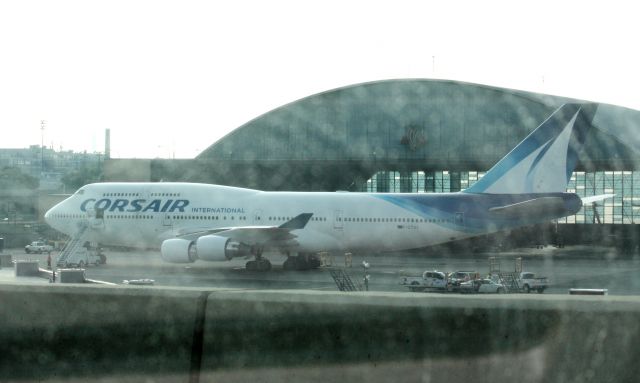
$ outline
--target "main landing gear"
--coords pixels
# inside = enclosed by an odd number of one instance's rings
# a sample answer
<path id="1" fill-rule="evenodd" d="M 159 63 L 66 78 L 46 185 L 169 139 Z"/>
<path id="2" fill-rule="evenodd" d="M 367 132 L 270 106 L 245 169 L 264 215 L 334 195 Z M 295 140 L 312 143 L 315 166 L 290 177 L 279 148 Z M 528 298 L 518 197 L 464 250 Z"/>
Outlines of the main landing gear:
<path id="1" fill-rule="evenodd" d="M 287 259 L 283 264 L 283 270 L 307 270 L 319 268 L 321 265 L 321 260 L 316 254 L 308 253 L 299 253 L 295 256 L 291 256 L 287 251 Z M 246 269 L 250 271 L 268 271 L 272 269 L 272 266 L 270 261 L 262 256 L 263 248 L 255 248 L 251 251 L 255 258 L 256 259 L 246 262 Z"/>
<path id="2" fill-rule="evenodd" d="M 259 248 L 255 250 L 255 260 L 248 261 L 246 264 L 246 269 L 250 271 L 267 271 L 271 270 L 272 266 L 269 260 L 262 257 L 262 253 L 263 249 Z"/>
<path id="3" fill-rule="evenodd" d="M 283 264 L 283 270 L 306 270 L 315 269 L 321 266 L 321 262 L 318 256 L 314 254 L 306 253 L 300 253 L 296 256 L 290 256 L 287 252 L 287 260 Z"/>

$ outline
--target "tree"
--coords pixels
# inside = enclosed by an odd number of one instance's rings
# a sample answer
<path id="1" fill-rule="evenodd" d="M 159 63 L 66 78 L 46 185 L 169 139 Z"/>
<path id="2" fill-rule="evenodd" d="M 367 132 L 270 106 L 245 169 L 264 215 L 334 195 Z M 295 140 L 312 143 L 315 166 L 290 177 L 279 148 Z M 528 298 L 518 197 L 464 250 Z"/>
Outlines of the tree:
<path id="1" fill-rule="evenodd" d="M 67 191 L 75 190 L 87 184 L 96 182 L 100 182 L 102 179 L 102 172 L 100 168 L 94 167 L 87 167 L 85 166 L 64 175 L 61 179 L 62 183 L 64 184 Z"/>
<path id="2" fill-rule="evenodd" d="M 39 180 L 36 178 L 22 172 L 19 168 L 15 167 L 9 167 L 7 166 L 0 169 L 0 186 L 3 190 L 18 189 L 25 189 L 34 190 L 39 187 Z"/>

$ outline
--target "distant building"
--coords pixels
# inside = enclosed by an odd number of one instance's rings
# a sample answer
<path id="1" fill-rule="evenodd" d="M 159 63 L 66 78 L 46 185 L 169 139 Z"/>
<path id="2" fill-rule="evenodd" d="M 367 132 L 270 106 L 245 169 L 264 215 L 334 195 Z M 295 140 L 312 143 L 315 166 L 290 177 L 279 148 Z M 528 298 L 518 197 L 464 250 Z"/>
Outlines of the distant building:
<path id="1" fill-rule="evenodd" d="M 61 179 L 64 175 L 79 169 L 91 167 L 97 167 L 102 168 L 103 162 L 103 155 L 99 153 L 82 153 L 71 151 L 58 151 L 48 148 L 41 149 L 40 145 L 33 145 L 28 148 L 10 149 L 0 149 L 0 168 L 10 167 L 19 169 L 23 173 L 33 177 L 39 181 L 38 189 L 31 189 L 20 186 L 12 188 L 7 187 L 0 189 L 0 222 L 11 223 L 41 220 L 43 215 L 47 208 L 52 206 L 56 200 L 60 200 L 65 197 L 59 194 L 55 197 L 49 197 L 50 194 L 74 192 L 65 189 Z"/>
<path id="2" fill-rule="evenodd" d="M 61 179 L 64 174 L 86 167 L 103 167 L 104 155 L 100 153 L 75 152 L 70 150 L 64 151 L 56 151 L 50 148 L 41 149 L 40 145 L 33 145 L 28 148 L 10 149 L 0 149 L 0 168 L 5 167 L 15 167 L 19 169 L 24 173 L 33 177 L 40 181 L 39 192 L 65 192 Z"/>

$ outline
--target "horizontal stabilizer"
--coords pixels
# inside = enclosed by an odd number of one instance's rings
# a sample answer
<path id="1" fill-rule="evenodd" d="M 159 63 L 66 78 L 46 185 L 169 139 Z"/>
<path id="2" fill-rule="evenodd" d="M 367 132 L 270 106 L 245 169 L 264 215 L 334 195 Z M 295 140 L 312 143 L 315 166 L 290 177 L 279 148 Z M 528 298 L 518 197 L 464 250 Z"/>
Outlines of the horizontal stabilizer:
<path id="1" fill-rule="evenodd" d="M 566 209 L 564 201 L 561 197 L 541 197 L 513 204 L 498 207 L 494 207 L 489 209 L 490 214 L 496 217 L 508 219 L 515 219 L 536 217 L 561 216 L 565 213 Z"/>
<path id="2" fill-rule="evenodd" d="M 589 205 L 593 203 L 602 201 L 609 198 L 613 198 L 616 194 L 604 194 L 600 195 L 586 197 L 581 198 L 583 205 Z"/>

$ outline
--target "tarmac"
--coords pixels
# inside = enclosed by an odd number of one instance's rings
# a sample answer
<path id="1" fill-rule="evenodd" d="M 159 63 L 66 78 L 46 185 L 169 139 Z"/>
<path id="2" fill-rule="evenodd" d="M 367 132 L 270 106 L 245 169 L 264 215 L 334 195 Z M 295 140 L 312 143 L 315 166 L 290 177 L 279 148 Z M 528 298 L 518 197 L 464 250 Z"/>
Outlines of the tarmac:
<path id="1" fill-rule="evenodd" d="M 0 271 L 0 284 L 21 284 L 34 285 L 49 284 L 49 282 L 46 278 L 36 277 L 17 277 L 16 278 L 14 268 L 4 267 Z"/>
<path id="2" fill-rule="evenodd" d="M 452 271 L 461 270 L 474 270 L 485 276 L 489 271 L 489 257 L 495 256 L 500 262 L 501 271 L 515 271 L 515 258 L 522 257 L 523 269 L 548 278 L 549 287 L 544 294 L 567 294 L 570 288 L 608 289 L 608 295 L 640 295 L 640 254 L 627 254 L 609 247 L 575 246 L 563 248 L 547 247 L 541 249 L 529 248 L 512 251 L 489 253 L 464 253 L 455 255 L 423 254 L 412 253 L 356 255 L 352 257 L 351 267 L 345 266 L 345 257 L 340 255 L 331 258 L 331 267 L 344 269 L 356 283 L 362 284 L 365 273 L 362 262 L 369 263 L 369 291 L 400 292 L 409 290 L 399 284 L 403 275 L 419 275 L 426 270 Z M 272 262 L 273 268 L 270 272 L 247 271 L 244 266 L 247 259 L 239 258 L 226 262 L 211 262 L 197 261 L 191 264 L 170 264 L 162 261 L 158 250 L 106 250 L 107 264 L 86 267 L 86 278 L 120 284 L 125 280 L 142 279 L 153 279 L 156 286 L 181 287 L 260 289 L 301 289 L 335 291 L 336 286 L 328 270 L 329 266 L 307 271 L 283 271 L 282 264 L 287 257 L 279 254 L 265 254 Z M 24 254 L 23 249 L 9 249 L 4 252 L 12 254 L 14 259 L 25 259 L 38 260 L 41 268 L 46 268 L 46 254 Z M 12 278 L 6 267 L 0 273 L 0 282 L 10 282 Z M 36 283 L 48 283 L 44 278 Z"/>
<path id="3" fill-rule="evenodd" d="M 559 249 L 550 247 L 496 253 L 462 254 L 387 254 L 353 255 L 351 268 L 345 267 L 343 256 L 333 257 L 333 267 L 345 268 L 356 282 L 364 276 L 363 260 L 370 264 L 370 292 L 338 293 L 328 267 L 307 271 L 283 271 L 284 256 L 266 253 L 275 268 L 269 272 L 251 272 L 244 269 L 245 258 L 224 262 L 198 262 L 186 265 L 164 263 L 157 251 L 106 251 L 107 265 L 86 267 L 86 278 L 122 284 L 124 280 L 150 278 L 156 286 L 110 286 L 91 284 L 49 284 L 46 278 L 14 277 L 13 267 L 0 269 L 0 316 L 3 325 L 0 331 L 0 381 L 159 381 L 321 381 L 379 380 L 434 381 L 445 376 L 449 382 L 467 382 L 470 376 L 490 382 L 572 382 L 635 381 L 640 372 L 638 347 L 640 306 L 640 255 L 620 253 L 610 248 L 570 247 Z M 419 274 L 426 270 L 473 270 L 487 274 L 490 255 L 499 258 L 502 271 L 512 271 L 515 257 L 522 257 L 523 269 L 548 277 L 551 287 L 543 294 L 477 295 L 409 292 L 398 283 L 403 274 Z M 568 288 L 608 288 L 609 296 L 568 296 Z M 45 270 L 47 254 L 29 255 L 12 248 L 14 259 L 36 259 Z"/>

